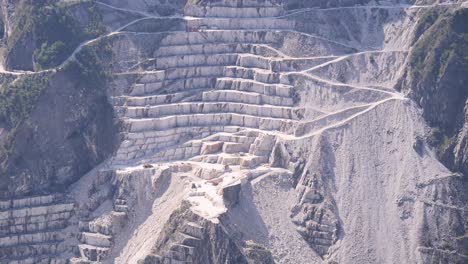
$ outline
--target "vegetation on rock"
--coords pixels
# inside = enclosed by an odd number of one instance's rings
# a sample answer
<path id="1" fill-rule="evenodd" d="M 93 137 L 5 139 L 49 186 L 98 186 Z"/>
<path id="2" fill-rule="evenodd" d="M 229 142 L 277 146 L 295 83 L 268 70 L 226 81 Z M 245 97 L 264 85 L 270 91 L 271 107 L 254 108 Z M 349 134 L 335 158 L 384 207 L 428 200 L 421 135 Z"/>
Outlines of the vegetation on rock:
<path id="1" fill-rule="evenodd" d="M 93 3 L 87 3 L 88 7 L 89 18 L 86 26 L 82 27 L 70 10 L 72 5 L 81 4 L 81 2 L 73 3 L 65 3 L 55 0 L 42 0 L 36 1 L 26 0 L 22 0 L 19 5 L 15 14 L 15 24 L 13 34 L 8 38 L 7 45 L 7 53 L 15 48 L 19 42 L 23 42 L 27 39 L 32 39 L 36 48 L 34 51 L 34 68 L 38 70 L 50 68 L 57 66 L 67 58 L 79 44 L 88 39 L 91 39 L 103 34 L 105 29 L 101 22 L 102 18 L 96 9 Z"/>
<path id="2" fill-rule="evenodd" d="M 14 181 L 25 180 L 25 189 L 18 193 L 25 193 L 42 190 L 51 190 L 76 179 L 76 175 L 71 176 L 65 180 L 57 178 L 52 164 L 52 170 L 40 171 L 39 167 L 57 162 L 57 158 L 49 148 L 59 148 L 55 144 L 59 144 L 72 153 L 76 152 L 83 156 L 83 160 L 76 159 L 79 168 L 75 168 L 76 173 L 81 175 L 87 171 L 88 167 L 102 160 L 106 153 L 107 143 L 102 139 L 96 137 L 105 136 L 112 140 L 112 136 L 97 133 L 102 130 L 112 130 L 112 119 L 108 118 L 110 125 L 102 121 L 103 116 L 112 117 L 112 111 L 106 100 L 106 83 L 109 76 L 107 68 L 112 61 L 112 47 L 110 38 L 97 41 L 93 44 L 84 46 L 75 56 L 73 60 L 67 61 L 64 66 L 53 71 L 44 71 L 40 73 L 26 74 L 14 81 L 3 85 L 0 91 L 0 126 L 2 134 L 0 145 L 0 193 L 6 194 L 10 193 Z M 34 117 L 34 109 L 43 109 L 45 104 L 50 104 L 52 100 L 60 100 L 66 98 L 73 98 L 74 108 L 66 109 L 63 102 L 55 102 L 49 107 L 45 107 L 54 111 L 63 111 L 61 115 L 66 116 L 73 116 L 68 122 L 66 127 L 62 127 L 63 131 L 74 130 L 66 133 L 70 135 L 50 143 L 34 141 L 30 147 L 35 153 L 41 153 L 41 163 L 36 171 L 30 169 L 31 164 L 24 164 L 28 158 L 24 151 L 24 142 L 40 135 L 47 127 L 40 127 Z M 48 36 L 55 41 L 50 45 L 45 40 L 35 53 L 36 61 L 42 68 L 53 67 L 62 63 L 76 47 L 64 41 Z M 93 141 L 99 151 L 90 154 L 83 143 L 78 143 L 84 136 Z M 73 111 L 80 105 L 86 110 L 77 116 Z M 47 184 L 37 184 L 42 178 L 48 178 Z M 49 98 L 52 92 L 55 99 Z M 48 175 L 41 176 L 35 175 L 43 173 Z M 80 45 L 77 40 L 73 44 Z"/>
<path id="3" fill-rule="evenodd" d="M 418 24 L 418 31 L 426 29 L 429 30 L 426 35 L 420 38 L 417 42 L 413 50 L 411 61 L 412 71 L 413 77 L 425 80 L 432 78 L 437 82 L 447 70 L 448 64 L 454 64 L 463 67 L 468 67 L 468 30 L 466 26 L 468 23 L 468 10 L 460 9 L 451 14 L 439 16 L 433 11 L 424 16 Z"/>
<path id="4" fill-rule="evenodd" d="M 435 147 L 438 154 L 442 159 L 445 154 L 451 151 L 459 129 L 461 128 L 463 109 L 468 93 L 466 88 L 468 67 L 468 23 L 468 10 L 460 9 L 450 12 L 444 8 L 441 12 L 429 11 L 422 16 L 417 25 L 415 35 L 417 39 L 410 58 L 410 78 L 411 96 L 419 102 L 424 111 L 425 118 L 434 129 L 428 141 Z"/>
<path id="5" fill-rule="evenodd" d="M 110 75 L 107 64 L 112 60 L 112 46 L 110 43 L 110 39 L 104 39 L 93 45 L 86 46 L 77 54 L 75 59 L 66 64 L 64 70 L 70 72 L 70 76 L 75 76 L 80 83 L 88 87 L 98 87 L 103 86 Z"/>
<path id="6" fill-rule="evenodd" d="M 0 92 L 0 123 L 9 128 L 15 128 L 20 122 L 26 118 L 33 107 L 37 99 L 48 86 L 48 82 L 49 74 L 43 73 L 44 74 L 24 75 L 15 81 L 2 86 Z"/>
<path id="7" fill-rule="evenodd" d="M 23 76 L 12 82 L 3 84 L 0 89 L 0 127 L 9 131 L 7 133 L 4 129 L 3 133 L 3 137 L 0 143 L 0 179 L 6 176 L 5 170 L 8 164 L 8 159 L 12 151 L 17 127 L 28 117 L 30 112 L 33 108 L 39 96 L 47 89 L 49 82 L 49 73 L 43 73 L 41 74 L 27 75 Z M 0 184 L 0 190 L 7 186 L 3 184 Z M 2 180 L 2 182 L 6 182 L 6 180 Z"/>

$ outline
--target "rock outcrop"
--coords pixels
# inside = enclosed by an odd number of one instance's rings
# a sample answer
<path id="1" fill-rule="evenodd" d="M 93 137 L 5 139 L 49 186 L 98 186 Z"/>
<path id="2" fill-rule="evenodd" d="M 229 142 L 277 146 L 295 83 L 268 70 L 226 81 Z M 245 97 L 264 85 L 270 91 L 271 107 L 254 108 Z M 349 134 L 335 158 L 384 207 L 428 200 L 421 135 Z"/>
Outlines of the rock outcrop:
<path id="1" fill-rule="evenodd" d="M 467 82 L 465 74 L 468 70 L 466 33 L 467 35 L 466 23 L 468 23 L 468 14 L 465 8 L 454 9 L 448 8 L 442 8 L 423 13 L 418 23 L 418 29 L 414 38 L 414 48 L 410 56 L 410 64 L 399 87 L 418 103 L 424 110 L 424 117 L 433 129 L 430 138 L 432 144 L 437 150 L 439 157 L 450 169 L 467 174 L 468 170 L 466 140 L 466 106 L 468 94 L 465 84 Z"/>

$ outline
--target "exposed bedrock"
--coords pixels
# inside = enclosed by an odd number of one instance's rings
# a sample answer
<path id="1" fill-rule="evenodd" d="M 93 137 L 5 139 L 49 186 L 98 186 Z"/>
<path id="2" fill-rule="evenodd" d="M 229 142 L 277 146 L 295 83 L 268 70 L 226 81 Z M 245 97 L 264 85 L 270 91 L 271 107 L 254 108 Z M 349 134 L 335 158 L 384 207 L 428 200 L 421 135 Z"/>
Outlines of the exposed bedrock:
<path id="1" fill-rule="evenodd" d="M 444 164 L 453 170 L 468 174 L 468 151 L 466 143 L 467 110 L 466 106 L 468 93 L 465 84 L 467 82 L 465 73 L 468 69 L 468 62 L 461 58 L 466 58 L 467 43 L 465 37 L 467 30 L 465 25 L 468 21 L 468 13 L 466 7 L 455 9 L 428 11 L 422 14 L 418 25 L 419 33 L 414 38 L 414 46 L 409 59 L 410 63 L 399 85 L 399 89 L 405 92 L 419 104 L 424 110 L 424 117 L 433 129 L 429 136 L 432 144 L 437 150 L 437 154 Z"/>
<path id="2" fill-rule="evenodd" d="M 425 130 L 424 126 L 414 126 L 409 130 L 398 125 L 413 120 L 422 120 L 414 105 L 407 102 L 396 102 L 383 104 L 370 111 L 366 117 L 360 117 L 338 129 L 332 129 L 325 133 L 314 138 L 314 144 L 307 147 L 300 143 L 287 143 L 279 152 L 284 162 L 289 161 L 294 169 L 294 176 L 298 179 L 296 189 L 303 194 L 292 212 L 294 221 L 313 247 L 326 245 L 324 253 L 328 250 L 329 258 L 338 262 L 349 261 L 353 263 L 395 262 L 406 261 L 425 263 L 431 263 L 444 260 L 453 263 L 466 261 L 466 256 L 454 252 L 462 252 L 466 246 L 466 199 L 460 190 L 466 188 L 463 178 L 445 169 L 441 164 L 433 162 L 434 157 L 425 143 L 422 154 L 413 151 L 412 144 L 416 137 L 424 135 Z M 347 153 L 355 143 L 359 148 L 351 153 Z M 377 146 L 367 143 L 377 139 Z M 448 237 L 452 237 L 451 242 L 445 242 Z M 380 121 L 367 123 L 375 118 Z M 459 184 L 457 188 L 452 188 L 453 184 Z M 388 161 L 395 160 L 394 166 Z M 320 165 L 310 166 L 319 161 Z M 382 133 L 369 132 L 378 130 Z M 305 153 L 301 155 L 293 153 Z M 325 226 L 320 225 L 323 221 Z"/>
<path id="3" fill-rule="evenodd" d="M 248 258 L 243 254 L 241 249 L 226 232 L 221 225 L 210 222 L 191 212 L 189 204 L 183 203 L 177 211 L 173 213 L 164 227 L 163 233 L 155 246 L 154 255 L 147 256 L 141 263 L 148 264 L 170 263 L 179 261 L 183 261 L 197 263 L 248 263 Z"/>
<path id="4" fill-rule="evenodd" d="M 61 191 L 107 158 L 113 151 L 118 140 L 116 126 L 113 116 L 113 109 L 107 101 L 105 90 L 83 82 L 72 71 L 64 71 L 54 75 L 48 79 L 47 88 L 38 98 L 33 109 L 27 118 L 16 127 L 8 127 L 8 123 L 4 124 L 4 131 L 3 144 L 10 144 L 10 153 L 3 153 L 6 157 L 6 165 L 3 169 L 1 198 L 20 197 L 26 195 Z M 12 133 L 14 138 L 9 137 L 6 133 Z"/>

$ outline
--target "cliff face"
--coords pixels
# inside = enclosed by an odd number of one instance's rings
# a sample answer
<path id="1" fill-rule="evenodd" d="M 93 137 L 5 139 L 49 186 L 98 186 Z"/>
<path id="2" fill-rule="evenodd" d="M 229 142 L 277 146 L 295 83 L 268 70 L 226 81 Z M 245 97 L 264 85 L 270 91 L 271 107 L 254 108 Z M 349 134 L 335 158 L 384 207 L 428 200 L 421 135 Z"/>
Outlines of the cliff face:
<path id="1" fill-rule="evenodd" d="M 328 263 L 464 263 L 468 259 L 466 155 L 468 130 L 466 120 L 466 4 L 461 1 L 334 1 L 226 0 L 152 1 L 108 0 L 91 2 L 55 1 L 40 2 L 19 1 L 13 10 L 37 10 L 39 17 L 16 16 L 9 23 L 5 2 L 2 7 L 5 29 L 6 71 L 2 71 L 0 101 L 1 147 L 0 262 L 10 263 Z M 22 19 L 31 23 L 30 31 L 21 32 L 13 25 Z M 50 23 L 58 32 L 42 29 Z"/>
<path id="2" fill-rule="evenodd" d="M 118 141 L 115 121 L 113 115 L 113 110 L 107 100 L 106 92 L 103 84 L 93 84 L 85 83 L 79 73 L 68 69 L 52 75 L 48 78 L 47 87 L 35 101 L 29 116 L 12 128 L 3 128 L 12 134 L 4 137 L 8 148 L 4 162 L 5 166 L 2 173 L 2 197 L 5 198 L 64 190 L 71 183 L 77 180 L 84 174 L 103 161 L 112 153 Z"/>
<path id="3" fill-rule="evenodd" d="M 424 12 L 420 19 L 414 42 L 414 47 L 410 57 L 410 64 L 400 87 L 424 109 L 424 116 L 433 129 L 431 136 L 431 141 L 438 150 L 439 157 L 449 168 L 467 174 L 467 170 L 466 127 L 465 123 L 466 115 L 466 103 L 468 92 L 466 88 L 468 66 L 467 55 L 467 31 L 468 15 L 465 9 L 452 10 L 443 9 Z"/>
<path id="4" fill-rule="evenodd" d="M 1 198 L 21 197 L 25 195 L 45 194 L 63 189 L 110 156 L 118 144 L 117 127 L 112 107 L 108 102 L 106 88 L 109 84 L 106 72 L 113 56 L 104 47 L 84 49 L 72 62 L 66 61 L 85 36 L 90 37 L 99 30 L 105 31 L 101 15 L 97 16 L 89 3 L 79 6 L 72 5 L 67 8 L 54 1 L 32 2 L 28 1 L 4 2 L 2 7 L 5 30 L 3 41 L 5 56 L 4 67 L 15 71 L 2 73 L 11 81 L 3 81 L 1 100 L 1 148 L 2 168 Z M 77 17 L 86 10 L 82 18 L 78 23 Z M 52 70 L 42 69 L 63 64 Z M 23 72 L 34 68 L 39 71 L 33 72 Z M 68 47 L 56 44 L 67 42 Z"/>

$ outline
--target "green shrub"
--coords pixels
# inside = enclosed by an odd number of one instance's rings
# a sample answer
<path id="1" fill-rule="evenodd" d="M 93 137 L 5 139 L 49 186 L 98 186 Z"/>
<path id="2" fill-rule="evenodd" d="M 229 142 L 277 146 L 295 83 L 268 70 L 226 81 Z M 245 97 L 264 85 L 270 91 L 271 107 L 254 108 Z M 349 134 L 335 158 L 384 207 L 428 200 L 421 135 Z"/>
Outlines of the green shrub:
<path id="1" fill-rule="evenodd" d="M 39 64 L 41 69 L 46 68 L 52 67 L 60 64 L 63 59 L 67 56 L 68 52 L 66 45 L 62 41 L 58 41 L 50 45 L 46 42 L 42 44 L 40 48 L 36 50 L 34 55 L 35 61 Z"/>
<path id="2" fill-rule="evenodd" d="M 48 74 L 36 74 L 34 75 L 25 75 L 16 80 L 1 87 L 0 94 L 0 121 L 5 127 L 13 129 L 17 127 L 21 121 L 28 117 L 30 112 L 34 106 L 37 99 L 48 86 Z"/>
<path id="3" fill-rule="evenodd" d="M 36 69 L 42 69 L 51 68 L 60 65 L 74 50 L 81 43 L 89 39 L 95 38 L 105 33 L 106 29 L 102 23 L 102 17 L 96 9 L 94 3 L 87 3 L 90 18 L 85 27 L 81 26 L 79 22 L 73 17 L 69 10 L 71 4 L 65 4 L 62 2 L 54 0 L 21 0 L 15 13 L 16 18 L 14 28 L 17 28 L 12 33 L 8 40 L 7 47 L 7 51 L 14 49 L 18 41 L 25 39 L 28 34 L 33 36 L 32 38 L 35 42 L 34 60 Z M 78 4 L 84 4 L 79 1 Z"/>
<path id="4" fill-rule="evenodd" d="M 110 43 L 111 39 L 102 39 L 92 45 L 83 47 L 82 50 L 75 55 L 76 59 L 66 64 L 64 70 L 72 72 L 72 75 L 76 77 L 84 86 L 91 87 L 102 86 L 110 75 L 108 65 L 112 60 L 112 47 Z"/>
<path id="5" fill-rule="evenodd" d="M 96 9 L 94 5 L 91 5 L 88 9 L 91 18 L 87 26 L 86 26 L 84 34 L 89 38 L 95 38 L 105 33 L 106 32 L 106 28 L 105 27 L 102 23 L 102 18 L 100 14 Z"/>
<path id="6" fill-rule="evenodd" d="M 435 10 L 431 9 L 431 10 L 425 12 L 419 20 L 416 26 L 415 31 L 415 39 L 417 39 L 428 29 L 434 24 L 439 17 L 440 13 Z"/>
<path id="7" fill-rule="evenodd" d="M 450 137 L 447 132 L 437 127 L 432 128 L 432 129 L 428 139 L 428 143 L 435 148 L 436 153 L 440 158 L 446 150 L 452 145 L 454 141 L 454 137 Z"/>
<path id="8" fill-rule="evenodd" d="M 433 13 L 434 11 L 430 12 L 426 19 L 421 19 L 417 27 L 419 29 L 426 29 L 428 24 L 432 25 L 428 30 L 428 34 L 419 39 L 413 48 L 410 63 L 412 70 L 412 74 L 415 79 L 430 80 L 437 82 L 443 75 L 449 64 L 455 64 L 461 67 L 468 67 L 468 39 L 467 28 L 460 25 L 461 24 L 468 25 L 468 12 L 464 10 L 458 10 L 452 13 L 444 13 L 436 17 Z M 433 19 L 437 20 L 430 23 Z"/>

